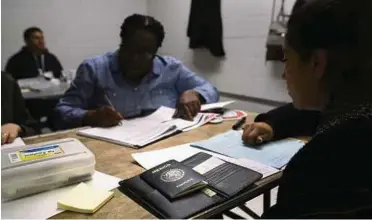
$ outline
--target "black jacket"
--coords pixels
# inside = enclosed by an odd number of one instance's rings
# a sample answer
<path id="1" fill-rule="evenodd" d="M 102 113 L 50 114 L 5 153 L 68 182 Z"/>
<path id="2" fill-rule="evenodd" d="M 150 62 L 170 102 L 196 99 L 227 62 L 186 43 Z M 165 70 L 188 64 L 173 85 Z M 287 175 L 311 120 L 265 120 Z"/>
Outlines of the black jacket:
<path id="1" fill-rule="evenodd" d="M 14 79 L 8 74 L 2 72 L 1 75 L 1 125 L 9 123 L 13 123 L 19 125 L 22 129 L 20 136 L 29 136 L 33 135 L 37 133 L 37 123 L 31 116 L 26 108 L 24 100 L 22 96 L 21 91 L 18 85 Z"/>
<path id="2" fill-rule="evenodd" d="M 280 182 L 277 200 L 277 204 L 264 214 L 262 218 L 372 218 L 372 174 L 370 170 L 372 166 L 372 141 L 370 137 L 372 133 L 372 104 L 365 105 L 355 105 L 342 108 L 338 111 L 327 111 L 322 114 L 318 112 L 296 110 L 292 105 L 284 106 L 268 113 L 259 116 L 256 121 L 265 121 L 274 127 L 275 138 L 281 138 L 288 136 L 312 135 L 312 140 L 305 145 L 291 160 L 286 167 Z"/>
<path id="3" fill-rule="evenodd" d="M 222 40 L 223 42 L 223 30 L 221 14 L 221 0 L 192 0 L 191 5 L 187 34 L 190 40 L 189 42 L 189 46 L 191 49 L 198 48 L 205 48 L 209 49 L 211 53 L 215 56 L 220 57 L 225 55 Z"/>
<path id="4" fill-rule="evenodd" d="M 14 79 L 18 79 L 35 77 L 39 75 L 38 69 L 41 68 L 41 61 L 37 62 L 37 60 L 27 47 L 23 47 L 20 51 L 11 57 L 8 61 L 6 65 L 5 71 L 13 76 Z M 62 66 L 59 61 L 55 55 L 47 51 L 43 54 L 44 56 L 44 72 L 53 71 L 54 77 L 58 78 L 61 76 Z M 40 61 L 40 56 L 38 58 Z"/>
<path id="5" fill-rule="evenodd" d="M 257 122 L 265 122 L 269 124 L 273 128 L 274 134 L 274 140 L 282 139 L 288 137 L 311 136 L 315 133 L 316 129 L 319 124 L 321 117 L 321 112 L 317 111 L 303 110 L 298 110 L 294 108 L 293 104 L 288 104 L 272 110 L 266 113 L 258 115 L 255 120 Z"/>

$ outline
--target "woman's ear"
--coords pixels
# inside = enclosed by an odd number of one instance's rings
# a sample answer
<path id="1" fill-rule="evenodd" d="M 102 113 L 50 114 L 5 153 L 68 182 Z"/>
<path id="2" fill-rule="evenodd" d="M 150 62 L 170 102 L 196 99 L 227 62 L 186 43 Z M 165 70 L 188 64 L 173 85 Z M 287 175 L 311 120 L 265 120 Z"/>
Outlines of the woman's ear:
<path id="1" fill-rule="evenodd" d="M 320 79 L 323 78 L 324 75 L 327 67 L 328 59 L 328 54 L 326 50 L 322 49 L 318 49 L 314 51 L 312 55 L 312 64 L 313 72 L 316 78 Z"/>

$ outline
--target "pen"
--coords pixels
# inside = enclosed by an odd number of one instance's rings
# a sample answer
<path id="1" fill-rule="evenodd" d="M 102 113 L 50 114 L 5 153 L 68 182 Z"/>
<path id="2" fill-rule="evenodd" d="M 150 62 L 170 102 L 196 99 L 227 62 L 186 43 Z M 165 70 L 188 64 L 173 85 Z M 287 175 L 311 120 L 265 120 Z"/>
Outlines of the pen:
<path id="1" fill-rule="evenodd" d="M 237 130 L 241 128 L 241 126 L 245 123 L 246 119 L 246 117 L 244 117 L 242 118 L 233 125 L 232 128 L 233 130 Z"/>
<path id="2" fill-rule="evenodd" d="M 176 108 L 174 113 L 172 117 L 173 118 L 177 118 L 178 116 L 178 108 Z"/>
<path id="3" fill-rule="evenodd" d="M 116 111 L 115 108 L 109 98 L 107 94 L 105 92 L 104 97 L 105 100 L 110 106 L 111 107 Z M 119 122 L 119 125 L 122 125 L 122 122 Z"/>
<path id="4" fill-rule="evenodd" d="M 109 107 L 111 107 L 115 109 L 107 94 L 104 94 L 105 101 L 111 106 Z"/>

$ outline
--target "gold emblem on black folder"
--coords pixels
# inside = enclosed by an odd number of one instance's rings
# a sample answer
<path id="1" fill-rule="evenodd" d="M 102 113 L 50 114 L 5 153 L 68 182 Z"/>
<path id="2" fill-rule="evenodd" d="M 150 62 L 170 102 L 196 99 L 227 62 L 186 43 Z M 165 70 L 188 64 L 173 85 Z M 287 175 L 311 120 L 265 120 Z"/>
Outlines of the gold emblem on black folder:
<path id="1" fill-rule="evenodd" d="M 185 174 L 185 172 L 181 169 L 175 168 L 177 169 L 171 169 L 162 173 L 160 177 L 160 179 L 164 182 L 174 182 L 179 180 L 183 178 Z"/>

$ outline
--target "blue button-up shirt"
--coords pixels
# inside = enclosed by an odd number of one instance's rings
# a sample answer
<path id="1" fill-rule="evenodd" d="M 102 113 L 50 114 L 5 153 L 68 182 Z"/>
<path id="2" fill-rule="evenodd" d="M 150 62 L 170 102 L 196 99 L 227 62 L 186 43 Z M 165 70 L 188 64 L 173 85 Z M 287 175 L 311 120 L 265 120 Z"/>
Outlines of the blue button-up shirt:
<path id="1" fill-rule="evenodd" d="M 160 57 L 156 56 L 153 61 L 153 68 L 151 73 L 147 74 L 139 85 L 132 85 L 126 81 L 119 69 L 118 60 L 118 51 L 108 53 L 84 61 L 79 67 L 77 71 L 76 77 L 71 84 L 71 86 L 60 100 L 56 108 L 59 118 L 59 127 L 64 128 L 78 127 L 82 125 L 82 119 L 88 110 L 110 105 L 104 95 L 106 94 L 114 107 L 119 112 L 125 117 L 133 117 L 141 115 L 144 112 L 154 111 L 161 106 L 175 107 L 180 95 L 187 90 L 195 90 L 205 99 L 207 103 L 212 103 L 218 101 L 219 95 L 215 87 L 210 83 L 185 67 L 181 62 L 172 57 Z"/>

